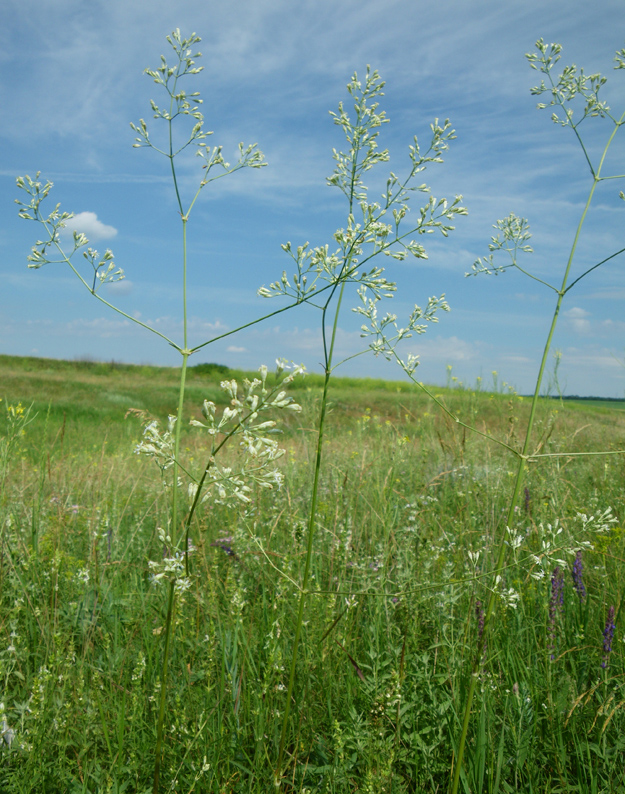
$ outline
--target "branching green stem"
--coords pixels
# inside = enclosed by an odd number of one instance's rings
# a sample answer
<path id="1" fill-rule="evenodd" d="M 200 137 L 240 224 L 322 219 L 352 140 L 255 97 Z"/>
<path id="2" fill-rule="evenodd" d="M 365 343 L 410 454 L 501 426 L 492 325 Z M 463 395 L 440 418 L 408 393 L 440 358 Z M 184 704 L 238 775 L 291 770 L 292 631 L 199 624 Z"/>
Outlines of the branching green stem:
<path id="1" fill-rule="evenodd" d="M 291 657 L 291 661 L 284 714 L 283 719 L 275 778 L 276 786 L 281 784 L 291 702 L 294 686 L 300 637 L 307 599 L 316 524 L 316 517 L 320 476 L 323 453 L 324 432 L 329 386 L 332 370 L 332 362 L 345 283 L 342 282 L 335 312 L 330 344 L 326 347 L 326 337 L 325 324 L 323 328 L 323 335 L 325 358 L 325 374 L 318 426 L 318 434 L 313 483 L 307 530 L 307 539 L 305 564 L 300 593 Z M 323 318 L 332 295 L 324 308 Z"/>
<path id="2" fill-rule="evenodd" d="M 71 261 L 71 258 L 66 255 L 59 243 L 55 241 L 55 244 L 62 258 L 62 262 L 68 265 L 88 291 L 98 300 L 103 304 L 125 318 L 153 333 L 160 337 L 175 349 L 180 350 L 179 346 L 168 337 L 151 326 L 128 314 L 109 302 L 93 289 L 84 278 Z M 39 219 L 47 229 L 46 222 L 38 210 Z"/>
<path id="3" fill-rule="evenodd" d="M 215 458 L 226 444 L 235 436 L 251 417 L 259 411 L 267 402 L 267 398 L 260 401 L 254 410 L 250 410 L 248 414 L 240 419 L 224 436 L 218 444 L 212 446 L 210 454 L 204 467 L 202 476 L 196 484 L 195 494 L 185 520 L 184 526 L 185 534 L 183 547 L 185 558 L 185 572 L 188 577 L 189 573 L 189 548 L 190 530 L 193 517 L 199 504 L 206 479 L 214 463 Z"/>
<path id="4" fill-rule="evenodd" d="M 334 151 L 334 157 L 338 164 L 328 183 L 339 188 L 348 200 L 347 230 L 338 230 L 335 237 L 342 249 L 332 257 L 336 262 L 336 268 L 312 267 L 313 283 L 297 300 L 315 305 L 321 310 L 321 325 L 325 376 L 317 429 L 317 443 L 307 529 L 306 553 L 292 648 L 290 668 L 278 755 L 274 776 L 275 786 L 280 787 L 285 779 L 285 759 L 291 704 L 293 700 L 298 654 L 309 590 L 316 525 L 316 517 L 330 379 L 336 366 L 334 360 L 339 321 L 346 284 L 352 282 L 364 285 L 359 293 L 366 307 L 375 305 L 366 302 L 365 291 L 371 289 L 378 301 L 383 293 L 393 292 L 396 286 L 379 277 L 383 270 L 373 271 L 368 283 L 365 270 L 362 280 L 356 277 L 356 268 L 361 269 L 369 260 L 382 253 L 394 255 L 389 249 L 397 243 L 418 258 L 426 257 L 424 249 L 412 241 L 406 245 L 401 241 L 409 234 L 421 234 L 439 227 L 444 236 L 454 227 L 445 225 L 455 214 L 466 214 L 466 209 L 458 206 L 459 196 L 448 210 L 446 199 L 431 199 L 423 210 L 417 226 L 405 234 L 399 234 L 399 225 L 407 211 L 408 190 L 430 191 L 425 185 L 415 188 L 407 188 L 409 181 L 430 162 L 442 162 L 440 155 L 447 147 L 446 141 L 454 135 L 447 120 L 442 128 L 437 121 L 432 125 L 433 136 L 431 146 L 425 156 L 420 155 L 417 139 L 410 148 L 412 167 L 406 180 L 400 183 L 393 173 L 388 180 L 384 207 L 367 203 L 367 190 L 361 180 L 363 174 L 376 163 L 388 160 L 388 151 L 377 152 L 375 128 L 386 122 L 385 113 L 376 113 L 377 103 L 367 107 L 367 101 L 380 94 L 383 86 L 376 71 L 371 73 L 368 67 L 366 86 L 363 90 L 355 74 L 347 88 L 355 99 L 356 121 L 352 124 L 340 103 L 338 114 L 333 114 L 336 124 L 342 127 L 350 146 L 349 154 Z M 390 242 L 387 237 L 392 228 L 382 217 L 394 205 L 395 232 Z M 282 290 L 279 283 L 271 285 L 275 294 L 287 294 L 288 282 L 284 275 Z M 362 208 L 363 224 L 357 223 L 353 214 L 356 202 Z M 325 289 L 330 291 L 324 302 L 314 303 L 309 297 L 318 297 Z M 335 298 L 331 333 L 325 322 Z M 314 286 L 317 279 L 326 279 L 328 285 L 317 291 Z M 297 264 L 302 276 L 307 272 L 301 269 L 301 255 L 305 247 L 298 250 Z M 363 254 L 364 245 L 371 245 L 371 252 Z M 296 281 L 298 294 L 301 289 L 300 283 Z"/>
<path id="5" fill-rule="evenodd" d="M 570 272 L 584 222 L 591 204 L 605 158 L 616 133 L 625 116 L 625 112 L 620 120 L 615 126 L 606 144 L 596 172 L 590 164 L 593 180 L 582 214 L 578 223 L 562 280 L 539 368 L 521 455 L 519 461 L 512 495 L 506 517 L 506 527 L 513 523 L 515 509 L 518 503 L 527 464 L 531 439 L 540 392 L 549 354 L 561 307 L 566 292 Z M 457 794 L 471 714 L 473 700 L 477 686 L 481 661 L 480 655 L 476 654 L 473 665 L 467 693 L 460 737 L 456 755 L 451 788 L 451 794 Z M 493 585 L 490 589 L 484 620 L 483 639 L 487 637 L 490 629 L 497 596 L 495 583 L 505 566 L 507 548 L 505 532 L 500 543 L 496 561 L 492 574 Z M 579 137 L 577 130 L 573 127 L 575 134 Z"/>
<path id="6" fill-rule="evenodd" d="M 625 252 L 625 248 L 623 248 L 602 260 L 590 268 L 588 269 L 577 278 L 568 285 L 564 292 L 564 294 L 568 293 L 576 284 L 589 274 L 607 262 L 621 254 Z"/>
<path id="7" fill-rule="evenodd" d="M 187 340 L 187 251 L 186 230 L 187 220 L 181 210 L 182 220 L 183 253 L 182 270 L 183 304 L 183 346 L 181 352 L 182 357 L 177 414 L 174 430 L 174 456 L 172 494 L 171 536 L 174 548 L 177 544 L 178 530 L 178 491 L 180 438 L 184 405 L 187 363 L 189 355 Z M 161 684 L 159 710 L 157 724 L 157 735 L 155 757 L 154 780 L 153 793 L 158 794 L 162 749 L 164 720 L 168 675 L 167 677 L 170 650 L 172 642 L 173 626 L 172 616 L 175 606 L 175 583 L 171 582 L 169 587 L 168 602 L 160 683 Z M 174 161 L 172 155 L 170 159 L 173 180 L 178 201 L 181 207 Z M 170 151 L 172 144 L 172 122 L 170 118 L 169 127 Z"/>
<path id="8" fill-rule="evenodd" d="M 166 703 L 166 695 L 167 689 L 166 685 L 172 633 L 173 618 L 175 606 L 175 582 L 171 581 L 169 585 L 167 612 L 165 627 L 165 632 L 163 658 L 161 670 L 161 683 L 159 701 L 159 708 L 157 724 L 157 736 L 155 750 L 155 759 L 153 785 L 153 794 L 159 794 L 160 776 L 162 757 L 163 733 L 163 727 Z"/>

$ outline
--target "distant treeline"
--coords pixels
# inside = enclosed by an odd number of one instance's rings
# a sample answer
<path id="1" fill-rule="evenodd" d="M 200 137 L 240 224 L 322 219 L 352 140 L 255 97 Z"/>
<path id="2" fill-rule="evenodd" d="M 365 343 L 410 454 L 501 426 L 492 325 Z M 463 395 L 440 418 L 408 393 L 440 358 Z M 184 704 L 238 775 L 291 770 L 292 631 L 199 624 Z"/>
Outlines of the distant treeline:
<path id="1" fill-rule="evenodd" d="M 146 374 L 152 374 L 161 371 L 173 370 L 173 367 L 166 367 L 147 364 L 127 364 L 115 360 L 105 361 L 84 357 L 72 360 L 55 359 L 31 356 L 11 356 L 0 353 L 0 367 L 16 367 L 25 371 L 40 371 L 44 370 L 67 371 L 84 371 L 98 375 L 106 375 L 116 372 L 142 372 Z M 225 375 L 233 371 L 228 366 L 216 363 L 202 363 L 188 367 L 196 375 Z"/>
<path id="2" fill-rule="evenodd" d="M 202 363 L 191 366 L 191 368 L 196 374 L 205 375 L 217 374 L 224 375 L 231 371 L 229 367 L 223 364 L 211 363 Z"/>
<path id="3" fill-rule="evenodd" d="M 624 402 L 624 398 L 614 397 L 616 398 L 608 397 L 589 396 L 567 395 L 560 396 L 558 395 L 548 395 L 548 398 L 556 400 L 575 401 L 590 401 L 613 402 L 617 402 L 619 403 Z"/>

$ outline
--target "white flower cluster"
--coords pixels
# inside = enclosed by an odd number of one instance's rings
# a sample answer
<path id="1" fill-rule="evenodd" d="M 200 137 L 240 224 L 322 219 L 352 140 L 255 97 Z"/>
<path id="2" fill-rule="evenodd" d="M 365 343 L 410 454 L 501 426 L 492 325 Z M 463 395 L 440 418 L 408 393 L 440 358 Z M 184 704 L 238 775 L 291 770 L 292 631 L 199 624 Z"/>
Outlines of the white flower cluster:
<path id="1" fill-rule="evenodd" d="M 15 732 L 9 725 L 5 716 L 5 710 L 4 703 L 0 701 L 0 748 L 5 745 L 10 748 L 15 737 Z"/>
<path id="2" fill-rule="evenodd" d="M 34 180 L 27 175 L 16 179 L 17 186 L 28 194 L 30 200 L 26 203 L 16 200 L 17 204 L 21 207 L 18 214 L 23 219 L 36 221 L 42 224 L 47 234 L 47 239 L 37 240 L 27 259 L 29 268 L 37 269 L 47 264 L 67 263 L 79 275 L 70 261 L 76 251 L 87 246 L 89 241 L 85 234 L 77 231 L 73 231 L 73 249 L 67 256 L 60 247 L 60 233 L 74 214 L 60 211 L 60 203 L 46 218 L 41 212 L 40 205 L 49 193 L 54 184 L 48 180 L 43 186 L 38 180 L 41 173 L 37 172 Z M 95 295 L 103 284 L 112 283 L 125 278 L 123 269 L 115 267 L 113 253 L 108 248 L 100 260 L 98 250 L 88 248 L 83 253 L 84 258 L 91 264 L 93 271 L 91 283 L 79 276 L 90 291 Z M 61 259 L 49 259 L 49 249 L 57 251 Z"/>
<path id="3" fill-rule="evenodd" d="M 501 575 L 497 575 L 495 582 L 496 592 L 505 605 L 506 607 L 516 609 L 520 600 L 520 594 L 513 587 L 506 587 Z"/>
<path id="4" fill-rule="evenodd" d="M 176 421 L 176 417 L 169 414 L 167 429 L 164 433 L 160 432 L 158 421 L 154 420 L 150 421 L 145 425 L 143 433 L 143 440 L 135 447 L 134 454 L 144 454 L 153 458 L 163 473 L 174 464 L 174 428 Z"/>
<path id="5" fill-rule="evenodd" d="M 536 554 L 531 554 L 530 558 L 533 564 L 530 574 L 533 578 L 539 580 L 551 575 L 551 571 L 555 565 L 566 567 L 565 557 L 574 557 L 579 550 L 590 550 L 594 547 L 592 540 L 583 536 L 591 533 L 600 534 L 608 531 L 618 520 L 612 515 L 612 510 L 609 506 L 606 510 L 596 516 L 589 517 L 584 514 L 578 513 L 576 519 L 582 523 L 582 532 L 573 533 L 564 529 L 556 518 L 555 524 L 539 525 L 538 531 L 541 550 Z"/>
<path id="6" fill-rule="evenodd" d="M 283 389 L 305 370 L 303 366 L 295 366 L 271 389 L 267 384 L 268 368 L 261 365 L 258 378 L 244 380 L 241 387 L 234 379 L 221 381 L 221 387 L 231 399 L 220 412 L 213 401 L 205 400 L 202 411 L 205 421 L 191 419 L 190 425 L 206 430 L 211 438 L 211 450 L 206 467 L 198 476 L 179 465 L 179 469 L 189 478 L 188 491 L 190 499 L 204 502 L 210 498 L 221 504 L 249 503 L 253 485 L 269 489 L 282 485 L 283 474 L 272 464 L 285 454 L 271 435 L 278 432 L 275 420 L 263 420 L 260 415 L 272 409 L 300 412 L 301 408 Z M 161 433 L 156 419 L 147 423 L 144 430 L 144 439 L 137 445 L 135 452 L 153 458 L 163 473 L 175 464 L 174 431 L 176 417 L 169 416 L 167 430 Z M 236 467 L 222 465 L 217 457 L 227 443 L 234 438 L 238 439 L 239 453 Z M 288 368 L 286 362 L 280 359 L 277 363 L 277 378 Z"/>
<path id="7" fill-rule="evenodd" d="M 123 268 L 116 268 L 112 251 L 107 248 L 101 260 L 98 251 L 89 247 L 83 254 L 84 258 L 90 263 L 93 269 L 93 278 L 91 288 L 91 292 L 95 294 L 103 284 L 112 283 L 119 281 L 125 278 Z M 88 240 L 83 233 L 74 232 L 74 242 L 75 250 L 87 244 Z"/>
<path id="8" fill-rule="evenodd" d="M 491 253 L 487 256 L 478 258 L 472 265 L 471 272 L 464 274 L 468 277 L 483 273 L 487 275 L 499 275 L 509 268 L 514 267 L 521 269 L 517 263 L 519 252 L 532 253 L 532 249 L 528 242 L 531 238 L 529 221 L 512 213 L 505 218 L 498 220 L 493 227 L 498 231 L 497 235 L 492 237 L 488 247 Z M 493 254 L 499 251 L 506 251 L 510 258 L 510 263 L 502 265 L 495 263 Z"/>
<path id="9" fill-rule="evenodd" d="M 275 420 L 262 420 L 260 414 L 275 409 L 299 412 L 302 407 L 286 394 L 284 387 L 305 371 L 304 366 L 296 366 L 271 389 L 267 385 L 267 366 L 260 366 L 260 377 L 251 381 L 244 379 L 241 389 L 235 380 L 223 380 L 220 387 L 230 396 L 230 402 L 219 415 L 216 404 L 205 400 L 202 411 L 205 421 L 191 420 L 193 426 L 205 429 L 212 438 L 212 450 L 209 462 L 201 478 L 189 484 L 189 495 L 195 499 L 198 489 L 203 489 L 202 502 L 212 497 L 217 503 L 236 502 L 248 503 L 253 485 L 269 489 L 282 486 L 283 474 L 272 464 L 285 454 L 271 435 L 278 432 Z M 226 443 L 236 437 L 241 455 L 237 469 L 219 464 L 216 456 Z M 279 377 L 288 366 L 285 361 L 279 359 L 277 373 Z"/>
<path id="10" fill-rule="evenodd" d="M 562 47 L 558 44 L 546 44 L 541 37 L 535 44 L 538 53 L 527 53 L 526 57 L 531 67 L 539 71 L 547 77 L 547 84 L 543 78 L 540 84 L 531 89 L 531 95 L 539 96 L 546 93 L 551 101 L 537 103 L 537 109 L 556 108 L 561 114 L 553 112 L 551 118 L 554 123 L 563 126 L 569 126 L 575 129 L 585 117 L 603 117 L 610 116 L 608 103 L 599 99 L 599 91 L 608 79 L 598 73 L 587 75 L 582 68 L 578 73 L 575 64 L 565 67 L 556 83 L 550 71 L 560 59 Z M 574 109 L 568 105 L 577 97 L 584 101 L 579 104 L 583 106 L 580 118 L 574 123 Z M 616 53 L 617 68 L 622 68 L 622 51 Z"/>
<path id="11" fill-rule="evenodd" d="M 529 553 L 525 559 L 529 564 L 527 571 L 532 578 L 540 580 L 550 576 L 555 565 L 563 568 L 567 566 L 566 557 L 572 558 L 581 550 L 592 550 L 593 544 L 590 534 L 601 534 L 610 530 L 617 520 L 609 507 L 596 515 L 588 516 L 579 512 L 576 517 L 581 524 L 581 531 L 572 531 L 561 525 L 558 518 L 551 524 L 539 524 L 536 530 L 537 537 L 534 542 L 539 546 Z M 515 554 L 524 542 L 529 541 L 529 529 L 525 532 L 507 527 L 508 537 L 506 543 Z"/>
<path id="12" fill-rule="evenodd" d="M 506 545 L 510 547 L 515 551 L 521 546 L 524 541 L 526 537 L 525 533 L 520 532 L 518 529 L 511 529 L 510 527 L 506 527 L 506 531 L 509 537 L 506 541 Z"/>
<path id="13" fill-rule="evenodd" d="M 162 86 L 168 95 L 168 100 L 164 108 L 159 107 L 154 100 L 150 101 L 154 119 L 164 119 L 170 125 L 177 116 L 187 116 L 195 121 L 186 141 L 177 148 L 174 157 L 193 143 L 197 146 L 196 155 L 203 159 L 204 176 L 200 184 L 200 190 L 207 184 L 227 173 L 231 173 L 245 167 L 260 168 L 266 165 L 262 154 L 255 143 L 244 147 L 244 143 L 239 143 L 239 156 L 237 162 L 232 166 L 223 159 L 222 146 L 209 147 L 205 141 L 213 133 L 204 129 L 204 117 L 199 108 L 203 102 L 198 91 L 188 93 L 180 87 L 181 78 L 187 75 L 195 75 L 200 73 L 204 67 L 195 65 L 194 58 L 202 57 L 200 52 L 193 53 L 192 47 L 202 40 L 194 32 L 188 39 L 183 39 L 178 28 L 167 39 L 178 57 L 178 66 L 170 66 L 163 55 L 158 69 L 145 68 L 145 72 L 158 85 Z M 171 155 L 152 143 L 145 119 L 140 119 L 138 124 L 130 123 L 131 128 L 137 135 L 133 144 L 134 148 L 149 147 L 166 156 Z M 223 169 L 217 175 L 209 176 L 211 170 L 217 166 Z"/>
<path id="14" fill-rule="evenodd" d="M 178 551 L 166 552 L 162 559 L 157 561 L 148 560 L 148 564 L 150 571 L 150 580 L 152 584 L 159 584 L 163 582 L 174 583 L 176 594 L 180 595 L 190 588 L 191 584 L 190 578 L 185 575 L 185 555 Z M 171 549 L 172 539 L 161 527 L 158 531 L 159 538 L 162 542 L 166 550 Z"/>
<path id="15" fill-rule="evenodd" d="M 576 517 L 581 522 L 583 531 L 590 531 L 597 534 L 601 534 L 609 531 L 614 525 L 618 523 L 618 519 L 613 515 L 611 507 L 607 507 L 604 511 L 596 515 L 588 516 L 579 512 Z"/>
<path id="16" fill-rule="evenodd" d="M 403 328 L 397 325 L 397 315 L 388 313 L 382 318 L 378 319 L 377 304 L 381 297 L 375 295 L 373 299 L 367 297 L 367 287 L 363 286 L 357 291 L 362 305 L 352 310 L 368 319 L 368 324 L 361 325 L 361 337 L 374 337 L 368 346 L 376 356 L 381 354 L 388 360 L 395 358 L 410 376 L 419 364 L 419 357 L 410 353 L 406 361 L 399 359 L 395 351 L 398 344 L 404 339 L 410 338 L 415 334 L 422 334 L 426 332 L 428 323 L 438 323 L 437 311 L 450 311 L 444 295 L 437 297 L 430 297 L 424 310 L 416 304 L 408 319 L 407 325 Z"/>
<path id="17" fill-rule="evenodd" d="M 410 212 L 409 202 L 413 192 L 429 193 L 428 184 L 413 185 L 414 178 L 430 163 L 439 163 L 455 133 L 448 119 L 441 126 L 437 118 L 431 126 L 432 137 L 427 152 L 421 152 L 417 137 L 409 147 L 410 166 L 407 176 L 401 180 L 393 171 L 388 176 L 381 203 L 368 201 L 368 189 L 363 181 L 364 174 L 376 165 L 390 161 L 389 152 L 378 148 L 379 127 L 388 122 L 384 111 L 378 111 L 377 98 L 383 95 L 384 84 L 378 73 L 368 67 L 364 87 L 355 73 L 347 87 L 353 99 L 356 117 L 352 122 L 342 102 L 337 113 L 332 113 L 335 124 L 341 127 L 350 146 L 347 152 L 332 150 L 336 168 L 327 181 L 330 186 L 338 187 L 350 202 L 347 226 L 336 231 L 333 237 L 339 247 L 331 254 L 327 245 L 309 250 L 307 242 L 293 251 L 290 241 L 281 247 L 294 260 L 297 270 L 290 281 L 285 270 L 280 279 L 257 291 L 261 297 L 290 296 L 297 302 L 312 302 L 311 298 L 328 289 L 330 299 L 337 284 L 358 283 L 362 300 L 369 289 L 375 302 L 383 298 L 392 298 L 397 286 L 384 276 L 384 268 L 375 266 L 368 271 L 364 266 L 379 254 L 401 261 L 410 255 L 418 259 L 428 259 L 424 246 L 409 236 L 439 232 L 445 236 L 454 228 L 452 224 L 456 216 L 468 214 L 459 195 L 451 202 L 431 196 L 410 223 L 410 229 L 406 232 L 401 224 Z"/>

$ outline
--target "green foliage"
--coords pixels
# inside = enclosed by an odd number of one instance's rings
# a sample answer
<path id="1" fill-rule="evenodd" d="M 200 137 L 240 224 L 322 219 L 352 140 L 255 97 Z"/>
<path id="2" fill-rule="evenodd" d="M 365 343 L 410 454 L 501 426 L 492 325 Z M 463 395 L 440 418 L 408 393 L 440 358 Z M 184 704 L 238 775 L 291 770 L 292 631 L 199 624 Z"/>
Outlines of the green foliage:
<path id="1" fill-rule="evenodd" d="M 439 791 L 448 785 L 458 718 L 479 636 L 474 601 L 488 598 L 485 576 L 511 482 L 506 457 L 475 435 L 462 440 L 457 427 L 434 415 L 422 394 L 384 389 L 365 392 L 343 380 L 343 400 L 328 424 L 330 467 L 321 475 L 317 538 L 312 559 L 313 590 L 296 681 L 307 706 L 295 714 L 288 751 L 297 788 L 324 791 Z M 46 417 L 37 415 L 20 440 L 24 458 L 14 455 L 2 508 L 3 534 L 0 576 L 3 622 L 0 654 L 3 718 L 15 737 L 3 746 L 0 788 L 4 791 L 142 791 L 150 789 L 160 678 L 158 638 L 163 636 L 165 593 L 150 584 L 148 562 L 164 554 L 158 531 L 170 511 L 158 470 L 91 439 L 105 436 L 110 420 L 94 412 L 66 425 L 64 451 L 52 449 L 41 486 L 35 449 Z M 620 528 L 584 535 L 576 515 L 610 503 L 619 517 L 625 510 L 618 465 L 606 471 L 601 460 L 580 457 L 569 464 L 564 485 L 555 462 L 529 474 L 530 506 L 518 512 L 517 526 L 528 537 L 518 551 L 525 561 L 505 574 L 521 596 L 517 608 L 500 610 L 480 666 L 480 708 L 468 736 L 467 780 L 474 789 L 482 778 L 492 789 L 499 768 L 500 790 L 599 784 L 618 791 L 620 737 L 625 729 L 621 680 L 624 661 L 618 630 L 606 675 L 601 668 L 605 606 L 622 598 L 625 540 Z M 186 791 L 221 790 L 264 792 L 273 784 L 274 746 L 279 741 L 297 588 L 302 572 L 311 444 L 309 432 L 321 391 L 311 386 L 308 408 L 294 418 L 292 451 L 283 461 L 286 485 L 280 492 L 254 494 L 252 523 L 224 507 L 207 505 L 196 514 L 196 551 L 190 559 L 194 576 L 175 613 L 177 643 L 172 645 L 162 780 Z M 581 602 L 566 573 L 563 611 L 558 615 L 556 659 L 548 658 L 549 580 L 530 577 L 527 553 L 541 550 L 539 527 L 555 515 L 572 535 L 571 547 L 591 538 L 595 551 L 584 552 L 586 600 Z M 565 404 L 541 401 L 539 420 L 552 428 L 546 449 L 565 444 L 583 419 L 590 424 L 577 448 L 624 442 L 623 415 Z M 493 434 L 505 433 L 511 416 L 508 396 L 457 388 L 439 394 L 461 417 L 477 411 Z M 520 425 L 527 421 L 528 401 L 515 399 L 512 410 Z M 100 376 L 100 392 L 117 389 L 116 371 Z M 138 366 L 128 391 L 142 388 Z M 39 543 L 32 545 L 34 519 Z M 475 566 L 467 552 L 480 553 Z M 124 427 L 122 409 L 115 421 Z"/>
<path id="2" fill-rule="evenodd" d="M 164 126 L 163 142 L 156 145 L 144 119 L 134 126 L 137 147 L 148 147 L 168 159 L 182 225 L 182 340 L 174 341 L 109 304 L 99 289 L 124 275 L 108 249 L 101 258 L 80 232 L 65 252 L 59 235 L 70 213 L 41 211 L 53 185 L 25 176 L 16 181 L 27 196 L 18 214 L 44 228 L 29 257 L 30 268 L 64 263 L 97 299 L 166 340 L 181 354 L 181 370 L 1 358 L 11 393 L 0 438 L 0 680 L 0 785 L 3 791 L 265 791 L 392 792 L 426 791 L 605 790 L 622 790 L 623 654 L 615 631 L 623 602 L 623 497 L 619 476 L 625 426 L 619 414 L 539 399 L 561 302 L 579 281 L 623 251 L 614 252 L 571 281 L 569 275 L 584 220 L 599 181 L 622 177 L 602 174 L 605 155 L 625 117 L 615 118 L 598 94 L 606 79 L 568 66 L 556 80 L 551 74 L 562 48 L 539 41 L 529 64 L 545 76 L 532 93 L 550 96 L 554 122 L 575 132 L 590 169 L 593 184 L 558 288 L 518 265 L 518 253 L 531 253 L 528 222 L 512 214 L 496 223 L 488 257 L 476 261 L 473 275 L 516 268 L 556 293 L 556 304 L 533 396 L 526 401 L 494 376 L 494 394 L 469 389 L 449 373 L 448 389 L 432 390 L 414 379 L 419 356 L 400 357 L 398 346 L 449 310 L 443 295 L 413 309 L 402 327 L 393 313 L 377 314 L 397 288 L 373 258 L 427 258 L 419 235 L 451 232 L 462 201 L 429 198 L 409 216 L 411 197 L 431 190 L 416 175 L 441 160 L 455 131 L 435 119 L 426 152 L 414 137 L 405 176 L 390 173 L 380 203 L 370 201 L 364 175 L 390 158 L 377 139 L 388 119 L 378 106 L 384 84 L 375 70 L 347 84 L 356 117 L 352 120 L 341 102 L 333 120 L 348 140 L 328 181 L 347 201 L 344 225 L 335 232 L 333 246 L 283 245 L 297 269 L 258 291 L 265 297 L 287 297 L 291 303 L 255 323 L 305 302 L 319 311 L 324 374 L 297 386 L 280 361 L 274 378 L 265 367 L 241 378 L 218 363 L 188 367 L 188 358 L 220 337 L 191 346 L 187 336 L 186 224 L 205 185 L 244 167 L 265 166 L 257 145 L 242 146 L 234 167 L 224 161 L 221 146 L 208 148 L 199 92 L 186 92 L 186 79 L 198 74 L 195 34 L 184 40 L 177 29 L 168 39 L 175 57 L 146 72 L 166 95 L 164 107 L 151 100 L 153 117 Z M 396 360 L 415 385 L 336 381 L 335 343 L 347 288 L 354 285 L 365 351 Z M 190 145 L 201 159 L 201 179 L 190 201 L 181 198 L 174 159 Z M 580 124 L 592 116 L 613 124 L 601 161 L 593 164 L 579 133 Z M 126 452 L 140 420 L 145 434 L 135 450 L 156 459 L 159 468 L 143 469 Z M 45 384 L 57 384 L 46 392 L 46 414 L 22 407 Z M 285 456 L 273 435 L 279 428 L 264 412 L 284 412 Z M 582 409 L 593 431 L 580 438 L 577 420 Z M 503 266 L 494 260 L 503 251 L 511 260 Z M 88 266 L 73 261 L 79 250 Z"/>

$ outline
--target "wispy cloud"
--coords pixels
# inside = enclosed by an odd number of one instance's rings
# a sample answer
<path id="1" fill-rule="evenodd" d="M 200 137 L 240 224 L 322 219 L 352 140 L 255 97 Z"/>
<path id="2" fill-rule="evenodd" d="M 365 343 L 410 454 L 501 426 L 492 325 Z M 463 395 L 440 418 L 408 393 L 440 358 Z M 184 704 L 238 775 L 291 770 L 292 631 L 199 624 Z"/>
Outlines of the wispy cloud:
<path id="1" fill-rule="evenodd" d="M 526 356 L 506 355 L 501 357 L 502 362 L 503 361 L 515 364 L 522 364 L 524 365 L 533 363 L 532 359 Z"/>
<path id="2" fill-rule="evenodd" d="M 583 0 L 529 0 L 516 6 L 448 0 L 444 17 L 438 5 L 388 0 L 382 10 L 377 0 L 325 0 L 295 4 L 290 0 L 241 0 L 237 2 L 142 0 L 84 4 L 81 0 L 4 0 L 0 42 L 0 99 L 3 109 L 0 152 L 0 194 L 7 207 L 15 195 L 14 175 L 38 171 L 58 184 L 49 204 L 98 208 L 80 215 L 90 240 L 115 240 L 116 260 L 132 278 L 106 288 L 131 315 L 137 308 L 170 338 L 179 339 L 178 210 L 166 160 L 147 149 L 133 150 L 128 122 L 144 116 L 156 141 L 167 126 L 151 116 L 149 97 L 162 101 L 162 90 L 141 72 L 172 52 L 163 37 L 178 25 L 184 36 L 194 30 L 201 34 L 204 71 L 192 82 L 203 94 L 206 125 L 231 162 L 238 142 L 258 142 L 271 165 L 259 172 L 244 172 L 210 186 L 196 203 L 189 227 L 189 311 L 194 342 L 212 337 L 271 308 L 258 305 L 254 289 L 291 267 L 279 250 L 279 242 L 331 244 L 334 230 L 346 224 L 345 202 L 324 183 L 334 166 L 331 149 L 346 147 L 342 133 L 327 114 L 342 100 L 353 114 L 344 84 L 369 62 L 387 82 L 380 104 L 392 121 L 381 130 L 380 145 L 390 150 L 389 168 L 402 177 L 414 133 L 426 147 L 432 119 L 449 117 L 458 134 L 440 165 L 428 169 L 424 177 L 437 197 L 462 193 L 469 212 L 449 239 L 428 238 L 428 262 L 392 263 L 389 274 L 408 298 L 424 303 L 424 295 L 446 292 L 453 309 L 445 334 L 411 340 L 428 376 L 444 380 L 447 362 L 469 382 L 479 373 L 501 368 L 503 378 L 531 383 L 552 294 L 512 271 L 501 279 L 461 280 L 471 262 L 487 253 L 493 222 L 512 211 L 530 219 L 535 254 L 522 260 L 529 270 L 555 286 L 590 185 L 585 159 L 570 131 L 554 127 L 528 91 L 539 75 L 529 70 L 523 56 L 539 36 L 564 44 L 562 65 L 575 62 L 609 75 L 605 97 L 617 108 L 622 101 L 618 80 L 610 76 L 613 51 L 623 43 L 605 36 L 612 20 L 622 13 L 622 0 L 605 0 L 598 7 Z M 101 308 L 85 309 L 79 291 L 58 268 L 49 267 L 35 276 L 15 276 L 38 233 L 17 222 L 1 229 L 3 252 L 0 279 L 13 297 L 6 315 L 14 317 L 5 350 L 36 349 L 72 357 L 83 335 L 95 351 L 98 334 L 120 336 L 113 346 L 139 361 L 152 356 L 153 337 L 139 328 L 97 320 Z M 559 347 L 596 338 L 622 349 L 625 326 L 615 301 L 625 298 L 625 274 L 616 258 L 577 287 L 557 330 Z M 210 355 L 252 367 L 271 354 L 307 358 L 312 369 L 321 359 L 319 330 L 302 306 L 279 328 L 253 330 L 218 342 Z M 622 245 L 615 181 L 600 184 L 574 261 L 573 279 Z M 200 164 L 190 148 L 179 160 L 178 185 L 185 203 L 196 193 Z M 360 350 L 363 342 L 344 317 L 336 351 L 344 358 Z M 604 122 L 593 118 L 584 130 L 591 158 L 597 154 Z M 345 366 L 353 374 L 376 372 L 388 362 L 363 356 Z M 621 371 L 588 365 L 608 393 Z M 372 199 L 383 191 L 387 168 L 383 168 L 370 186 Z M 163 356 L 175 360 L 175 351 L 165 345 Z M 58 311 L 64 319 L 41 325 Z"/>
<path id="3" fill-rule="evenodd" d="M 134 287 L 134 283 L 129 279 L 124 278 L 124 279 L 105 284 L 104 289 L 116 295 L 127 295 L 133 292 Z M 134 313 L 134 315 L 138 319 L 140 315 L 139 311 Z"/>
<path id="4" fill-rule="evenodd" d="M 591 292 L 588 297 L 592 299 L 605 300 L 625 300 L 625 289 L 601 289 Z"/>
<path id="5" fill-rule="evenodd" d="M 596 369 L 601 370 L 616 370 L 625 368 L 624 362 L 616 357 L 612 351 L 605 347 L 591 346 L 584 348 L 569 347 L 564 350 L 562 362 L 566 364 L 569 369 L 572 367 Z M 601 385 L 597 383 L 594 388 Z"/>

